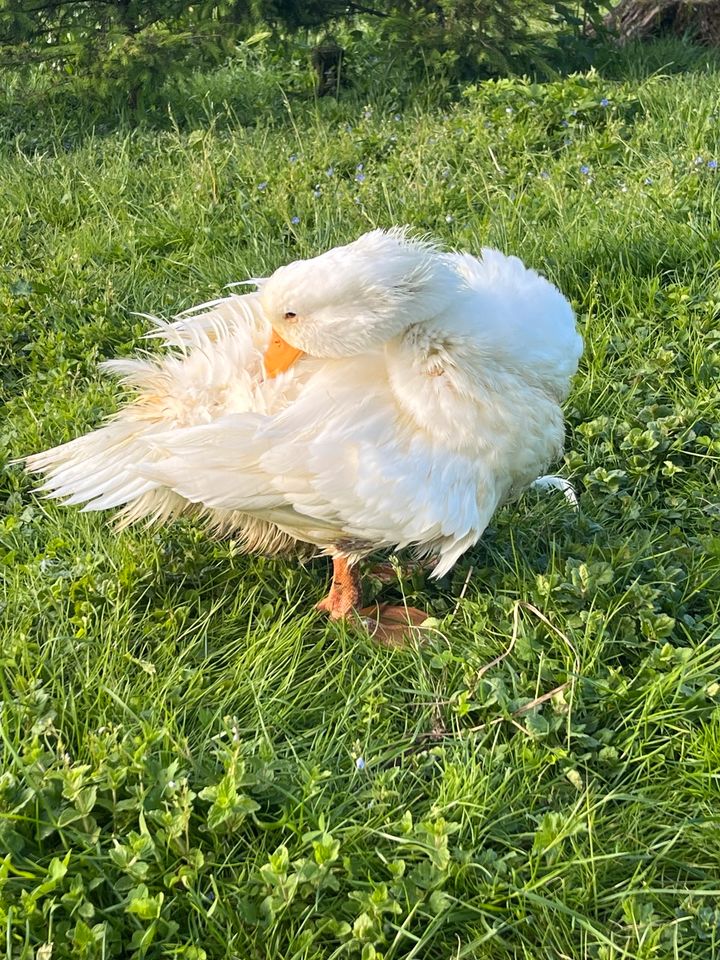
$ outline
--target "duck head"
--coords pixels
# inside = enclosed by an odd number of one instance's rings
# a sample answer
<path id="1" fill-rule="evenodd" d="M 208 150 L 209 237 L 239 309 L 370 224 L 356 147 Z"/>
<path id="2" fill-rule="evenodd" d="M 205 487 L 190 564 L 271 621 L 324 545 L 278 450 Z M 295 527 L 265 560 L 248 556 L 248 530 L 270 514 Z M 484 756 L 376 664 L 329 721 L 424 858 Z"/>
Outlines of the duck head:
<path id="1" fill-rule="evenodd" d="M 411 326 L 435 316 L 449 300 L 452 285 L 446 282 L 452 275 L 435 248 L 429 243 L 408 237 L 406 230 L 395 228 L 390 230 L 373 230 L 348 245 L 336 248 L 312 259 L 296 261 L 280 268 L 260 284 L 259 301 L 263 312 L 273 329 L 270 345 L 265 356 L 266 371 L 271 377 L 287 368 L 303 353 L 320 358 L 341 358 L 371 352 L 398 336 Z"/>

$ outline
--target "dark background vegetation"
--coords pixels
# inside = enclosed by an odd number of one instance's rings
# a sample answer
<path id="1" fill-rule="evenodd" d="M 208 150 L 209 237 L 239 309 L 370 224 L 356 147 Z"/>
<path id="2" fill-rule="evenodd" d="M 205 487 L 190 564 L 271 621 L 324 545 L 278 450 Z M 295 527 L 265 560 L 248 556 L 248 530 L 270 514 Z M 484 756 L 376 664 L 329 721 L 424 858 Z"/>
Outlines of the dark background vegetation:
<path id="1" fill-rule="evenodd" d="M 590 49 L 584 38 L 588 23 L 599 24 L 599 9 L 594 0 L 583 0 L 581 5 L 552 0 L 393 0 L 378 3 L 310 2 L 273 2 L 154 0 L 5 0 L 0 6 L 0 64 L 22 68 L 42 64 L 47 75 L 105 105 L 113 95 L 140 113 L 161 105 L 168 94 L 167 82 L 197 68 L 207 68 L 258 44 L 271 44 L 276 55 L 297 73 L 297 59 L 312 60 L 311 50 L 339 43 L 346 56 L 336 78 L 338 87 L 373 68 L 368 56 L 401 62 L 405 76 L 426 72 L 460 80 L 500 74 L 531 72 L 547 75 L 567 64 L 569 54 L 577 65 L 588 60 Z"/>

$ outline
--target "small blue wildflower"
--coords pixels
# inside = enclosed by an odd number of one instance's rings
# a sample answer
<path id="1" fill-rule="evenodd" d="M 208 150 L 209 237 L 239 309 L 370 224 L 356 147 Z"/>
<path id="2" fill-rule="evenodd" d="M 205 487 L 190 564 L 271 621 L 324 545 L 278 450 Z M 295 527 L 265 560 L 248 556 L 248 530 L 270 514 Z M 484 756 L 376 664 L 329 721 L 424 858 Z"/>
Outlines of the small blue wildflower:
<path id="1" fill-rule="evenodd" d="M 395 114 L 394 116 L 394 120 L 397 122 L 401 122 L 402 118 L 403 117 L 399 114 Z"/>
<path id="2" fill-rule="evenodd" d="M 572 144 L 574 139 L 570 138 L 565 138 L 563 142 L 563 146 L 568 146 Z"/>
<path id="3" fill-rule="evenodd" d="M 334 175 L 335 171 L 334 172 L 334 167 L 331 166 L 326 169 L 325 173 L 328 178 L 332 177 Z"/>
<path id="4" fill-rule="evenodd" d="M 300 219 L 302 219 L 298 216 L 296 215 L 291 218 L 291 224 L 296 225 L 300 223 Z"/>
<path id="5" fill-rule="evenodd" d="M 365 180 L 365 175 L 362 173 L 357 173 L 355 177 L 355 181 L 359 183 L 363 183 Z"/>
<path id="6" fill-rule="evenodd" d="M 298 159 L 297 155 L 295 154 L 291 154 L 288 159 L 290 163 L 296 163 Z"/>
<path id="7" fill-rule="evenodd" d="M 565 128 L 568 128 L 569 126 L 569 122 L 565 119 L 564 118 L 561 122 L 561 126 Z"/>
<path id="8" fill-rule="evenodd" d="M 359 172 L 363 171 L 364 167 L 364 165 L 362 162 L 357 164 L 356 169 Z"/>
<path id="9" fill-rule="evenodd" d="M 366 768 L 366 760 L 362 757 L 358 757 L 355 762 L 356 769 L 361 771 Z"/>
<path id="10" fill-rule="evenodd" d="M 717 169 L 718 165 L 718 161 L 714 159 L 707 161 L 707 166 L 708 168 L 713 170 Z"/>
<path id="11" fill-rule="evenodd" d="M 547 171 L 543 170 L 539 175 L 542 179 L 546 180 L 550 179 L 550 175 Z"/>
<path id="12" fill-rule="evenodd" d="M 267 181 L 262 181 L 264 182 L 259 183 L 257 189 L 260 191 L 265 191 L 268 185 Z"/>
<path id="13" fill-rule="evenodd" d="M 600 100 L 600 103 L 601 107 L 605 108 L 609 106 L 610 102 L 608 98 L 604 97 Z"/>
<path id="14" fill-rule="evenodd" d="M 644 181 L 645 185 L 652 185 L 653 183 L 653 179 L 649 177 L 646 177 Z"/>
<path id="15" fill-rule="evenodd" d="M 345 131 L 348 132 L 352 132 L 353 127 L 352 126 L 348 121 L 345 125 Z"/>
<path id="16" fill-rule="evenodd" d="M 322 191 L 319 187 L 319 185 L 314 189 L 313 193 L 313 197 L 316 199 L 322 196 Z"/>
<path id="17" fill-rule="evenodd" d="M 580 168 L 580 172 L 584 175 L 588 175 L 590 173 L 590 169 L 588 165 L 583 164 Z"/>

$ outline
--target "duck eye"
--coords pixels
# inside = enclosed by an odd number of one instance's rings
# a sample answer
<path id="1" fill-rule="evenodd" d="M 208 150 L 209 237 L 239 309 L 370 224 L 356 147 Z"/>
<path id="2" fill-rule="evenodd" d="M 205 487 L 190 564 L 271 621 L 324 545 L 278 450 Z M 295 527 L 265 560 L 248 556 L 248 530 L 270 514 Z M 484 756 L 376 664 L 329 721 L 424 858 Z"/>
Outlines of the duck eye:
<path id="1" fill-rule="evenodd" d="M 292 321 L 296 319 L 297 319 L 297 314 L 295 312 L 291 311 L 287 311 L 284 315 L 284 319 L 288 321 Z"/>

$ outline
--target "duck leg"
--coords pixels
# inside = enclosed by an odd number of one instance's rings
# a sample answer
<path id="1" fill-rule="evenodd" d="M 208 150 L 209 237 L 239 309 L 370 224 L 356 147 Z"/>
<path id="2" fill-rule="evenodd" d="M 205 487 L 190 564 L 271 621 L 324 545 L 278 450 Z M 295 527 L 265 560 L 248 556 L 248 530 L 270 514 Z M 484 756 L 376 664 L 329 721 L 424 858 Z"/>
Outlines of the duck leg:
<path id="1" fill-rule="evenodd" d="M 394 647 L 402 647 L 417 634 L 417 629 L 427 617 L 427 613 L 412 607 L 378 604 L 360 609 L 361 591 L 359 571 L 343 558 L 334 558 L 333 563 L 333 579 L 328 595 L 316 605 L 316 609 L 328 613 L 333 620 L 348 619 L 352 613 L 357 613 L 363 620 L 372 637 L 384 645 Z"/>
<path id="2" fill-rule="evenodd" d="M 327 596 L 316 605 L 317 609 L 328 613 L 331 619 L 344 619 L 359 605 L 361 597 L 361 588 L 359 571 L 356 567 L 350 566 L 346 558 L 333 558 L 333 578 L 330 590 Z"/>

